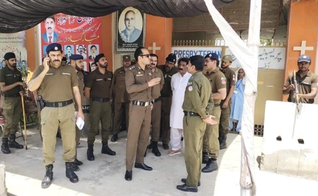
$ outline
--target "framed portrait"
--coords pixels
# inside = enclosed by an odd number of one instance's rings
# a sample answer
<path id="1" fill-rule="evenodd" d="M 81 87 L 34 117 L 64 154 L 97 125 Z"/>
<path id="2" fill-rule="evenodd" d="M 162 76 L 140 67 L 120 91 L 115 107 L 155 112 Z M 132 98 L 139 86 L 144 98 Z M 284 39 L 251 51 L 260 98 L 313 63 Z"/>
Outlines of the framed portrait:
<path id="1" fill-rule="evenodd" d="M 137 9 L 132 7 L 128 7 L 123 10 L 117 12 L 117 37 L 116 41 L 117 51 L 120 52 L 134 51 L 137 47 L 142 46 L 144 45 L 145 31 L 144 32 L 145 26 L 145 15 Z"/>

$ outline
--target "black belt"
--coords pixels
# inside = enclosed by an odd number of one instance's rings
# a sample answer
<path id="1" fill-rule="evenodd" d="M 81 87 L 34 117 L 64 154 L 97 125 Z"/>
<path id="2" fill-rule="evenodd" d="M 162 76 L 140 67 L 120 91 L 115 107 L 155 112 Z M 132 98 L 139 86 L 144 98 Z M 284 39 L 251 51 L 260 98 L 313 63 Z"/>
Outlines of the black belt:
<path id="1" fill-rule="evenodd" d="M 20 97 L 20 96 L 19 92 L 18 94 L 14 94 L 10 95 L 3 94 L 4 97 Z"/>
<path id="2" fill-rule="evenodd" d="M 161 101 L 161 97 L 160 97 L 156 99 L 155 98 L 154 103 L 155 103 L 159 101 Z"/>
<path id="3" fill-rule="evenodd" d="M 214 104 L 215 107 L 219 107 L 221 105 L 219 104 Z"/>
<path id="4" fill-rule="evenodd" d="M 150 105 L 150 104 L 149 100 L 148 102 L 136 101 L 131 101 L 132 105 L 142 106 L 146 106 L 145 107 L 149 105 Z"/>
<path id="5" fill-rule="evenodd" d="M 108 98 L 100 98 L 94 97 L 96 98 L 91 98 L 92 101 L 104 102 L 108 102 L 111 100 Z"/>
<path id="6" fill-rule="evenodd" d="M 69 105 L 73 103 L 73 102 L 72 98 L 71 100 L 58 102 L 44 102 L 44 106 L 47 107 L 54 107 L 58 108 L 59 107 L 63 107 Z"/>
<path id="7" fill-rule="evenodd" d="M 172 95 L 161 95 L 162 98 L 167 98 L 171 96 Z"/>
<path id="8" fill-rule="evenodd" d="M 192 112 L 184 111 L 185 116 L 200 116 L 198 113 Z"/>

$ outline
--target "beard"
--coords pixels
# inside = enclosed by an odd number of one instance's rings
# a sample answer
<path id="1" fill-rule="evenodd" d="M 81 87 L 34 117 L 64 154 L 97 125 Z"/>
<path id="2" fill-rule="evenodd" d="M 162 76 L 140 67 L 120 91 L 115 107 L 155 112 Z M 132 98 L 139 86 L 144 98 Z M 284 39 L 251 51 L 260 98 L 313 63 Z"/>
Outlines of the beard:
<path id="1" fill-rule="evenodd" d="M 100 67 L 103 68 L 107 68 L 108 64 L 109 63 L 104 63 L 106 64 L 100 64 Z"/>

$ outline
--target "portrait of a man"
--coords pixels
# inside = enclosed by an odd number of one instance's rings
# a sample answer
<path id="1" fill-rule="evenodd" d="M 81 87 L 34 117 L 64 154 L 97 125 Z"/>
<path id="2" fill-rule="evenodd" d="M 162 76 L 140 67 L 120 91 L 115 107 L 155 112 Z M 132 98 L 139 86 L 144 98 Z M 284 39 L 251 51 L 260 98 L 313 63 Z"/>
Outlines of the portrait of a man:
<path id="1" fill-rule="evenodd" d="M 67 62 L 70 62 L 70 59 L 69 59 L 72 54 L 74 54 L 73 46 L 69 45 L 66 45 L 64 50 L 65 52 L 65 56 L 67 60 Z"/>
<path id="2" fill-rule="evenodd" d="M 97 55 L 99 54 L 98 47 L 97 45 L 89 45 L 90 50 L 89 53 L 89 60 L 94 60 Z"/>
<path id="3" fill-rule="evenodd" d="M 87 53 L 86 49 L 84 45 L 77 45 L 76 54 L 78 54 L 82 55 L 84 59 L 87 59 Z"/>
<path id="4" fill-rule="evenodd" d="M 135 11 L 131 10 L 129 10 L 125 13 L 124 18 L 125 29 L 120 32 L 120 36 L 123 41 L 127 43 L 131 43 L 136 41 L 140 36 L 141 34 L 141 30 L 136 27 L 136 15 Z"/>
<path id="5" fill-rule="evenodd" d="M 54 16 L 49 16 L 51 17 L 46 18 L 44 22 L 44 27 L 45 25 L 46 32 L 43 33 L 42 36 L 43 41 L 48 44 L 52 43 L 57 42 L 59 35 L 58 33 L 54 31 L 55 29 L 55 20 Z"/>

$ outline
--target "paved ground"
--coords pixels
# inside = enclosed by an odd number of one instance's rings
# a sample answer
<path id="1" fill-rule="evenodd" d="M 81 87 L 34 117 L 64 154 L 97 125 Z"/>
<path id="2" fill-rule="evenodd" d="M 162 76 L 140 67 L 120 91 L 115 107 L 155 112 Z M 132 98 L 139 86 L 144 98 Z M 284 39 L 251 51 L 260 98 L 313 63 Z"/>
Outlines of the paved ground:
<path id="1" fill-rule="evenodd" d="M 118 153 L 113 157 L 100 154 L 101 146 L 99 138 L 95 145 L 95 161 L 91 162 L 86 160 L 86 139 L 82 138 L 78 151 L 79 159 L 85 163 L 77 173 L 80 179 L 79 183 L 73 185 L 65 176 L 65 167 L 61 157 L 62 153 L 61 141 L 58 139 L 56 151 L 56 162 L 54 165 L 54 184 L 49 188 L 45 190 L 41 189 L 41 181 L 44 175 L 44 168 L 42 164 L 41 143 L 39 135 L 35 129 L 28 129 L 28 139 L 29 141 L 28 150 L 11 150 L 14 152 L 9 155 L 0 154 L 0 162 L 4 162 L 6 166 L 6 181 L 9 195 L 26 196 L 82 196 L 87 195 L 120 196 L 130 195 L 135 196 L 164 196 L 195 195 L 192 193 L 187 193 L 181 192 L 176 189 L 176 185 L 181 184 L 180 179 L 186 176 L 185 164 L 182 154 L 171 157 L 168 156 L 168 151 L 164 150 L 160 145 L 161 157 L 155 157 L 150 151 L 145 159 L 145 163 L 155 168 L 151 172 L 135 169 L 133 171 L 133 179 L 130 183 L 124 180 L 125 166 L 125 135 L 123 132 L 119 141 L 115 143 L 111 143 L 110 147 Z M 228 139 L 229 149 L 221 151 L 219 160 L 219 171 L 208 174 L 202 174 L 201 179 L 201 184 L 199 191 L 196 195 L 219 196 L 240 196 L 240 190 L 239 182 L 240 170 L 240 135 L 234 134 L 229 134 Z M 258 196 L 304 195 L 308 196 L 313 195 L 318 195 L 318 182 L 261 171 L 257 168 L 257 190 Z M 255 157 L 261 156 L 262 137 L 255 137 Z M 17 139 L 22 143 L 22 138 Z"/>

